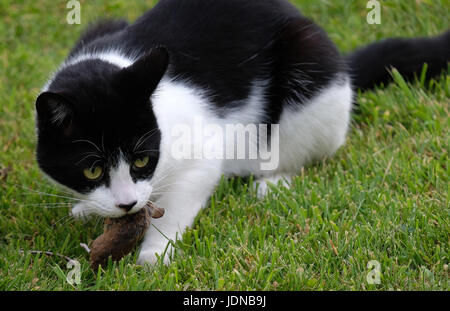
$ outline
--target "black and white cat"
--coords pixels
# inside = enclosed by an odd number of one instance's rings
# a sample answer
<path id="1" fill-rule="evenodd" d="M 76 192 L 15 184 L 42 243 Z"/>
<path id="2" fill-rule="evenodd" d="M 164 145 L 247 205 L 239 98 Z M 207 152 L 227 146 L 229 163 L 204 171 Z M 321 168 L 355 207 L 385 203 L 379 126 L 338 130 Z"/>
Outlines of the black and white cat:
<path id="1" fill-rule="evenodd" d="M 138 263 L 155 263 L 158 253 L 168 262 L 170 251 L 165 252 L 169 239 L 176 240 L 192 224 L 197 214 L 206 203 L 222 175 L 256 176 L 259 196 L 266 194 L 268 182 L 286 181 L 308 162 L 332 155 L 344 143 L 349 126 L 355 88 L 366 89 L 389 80 L 388 68 L 394 66 L 407 78 L 412 78 L 427 61 L 429 78 L 448 68 L 450 32 L 435 38 L 385 40 L 357 51 L 347 57 L 342 57 L 324 31 L 285 0 L 160 0 L 158 4 L 131 25 L 122 20 L 106 20 L 90 26 L 79 40 L 68 57 L 43 89 L 36 102 L 38 143 L 37 160 L 42 171 L 55 182 L 77 193 L 81 202 L 73 207 L 73 216 L 99 215 L 105 217 L 118 217 L 139 211 L 150 199 L 167 210 L 163 218 L 154 221 L 143 242 Z M 280 125 L 269 129 L 268 136 L 277 138 L 271 145 L 278 158 L 271 169 L 262 169 L 263 158 L 178 157 L 174 156 L 174 145 L 183 142 L 195 152 L 206 146 L 219 149 L 237 147 L 218 135 L 181 135 L 179 128 L 189 130 L 198 127 L 199 118 L 202 122 L 200 132 L 210 125 L 223 130 L 229 125 Z M 249 135 L 248 145 L 257 145 L 263 134 Z"/>

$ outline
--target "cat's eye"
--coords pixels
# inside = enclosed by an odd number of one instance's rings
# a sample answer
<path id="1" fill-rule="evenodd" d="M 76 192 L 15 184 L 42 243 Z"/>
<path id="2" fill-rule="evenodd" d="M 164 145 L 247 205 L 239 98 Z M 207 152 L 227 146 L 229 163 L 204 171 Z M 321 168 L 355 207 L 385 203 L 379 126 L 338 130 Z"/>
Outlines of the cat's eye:
<path id="1" fill-rule="evenodd" d="M 144 156 L 146 157 L 139 158 L 135 160 L 134 165 L 135 168 L 140 169 L 146 167 L 148 164 L 150 159 L 149 156 Z"/>
<path id="2" fill-rule="evenodd" d="M 86 168 L 83 172 L 85 177 L 90 180 L 95 180 L 99 179 L 102 175 L 103 171 L 103 168 L 100 166 L 94 166 L 96 167 Z"/>

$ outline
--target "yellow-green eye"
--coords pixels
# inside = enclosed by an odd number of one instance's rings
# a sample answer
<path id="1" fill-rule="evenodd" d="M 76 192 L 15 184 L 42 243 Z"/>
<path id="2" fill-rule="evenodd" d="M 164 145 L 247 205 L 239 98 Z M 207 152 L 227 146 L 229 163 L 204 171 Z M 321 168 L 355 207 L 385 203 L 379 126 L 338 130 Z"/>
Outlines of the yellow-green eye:
<path id="1" fill-rule="evenodd" d="M 83 172 L 84 174 L 87 179 L 91 180 L 95 180 L 101 177 L 103 170 L 101 166 L 94 166 L 96 167 L 86 168 Z"/>
<path id="2" fill-rule="evenodd" d="M 134 165 L 137 168 L 143 168 L 147 166 L 149 162 L 149 158 L 147 155 L 146 157 L 140 158 L 135 160 Z"/>

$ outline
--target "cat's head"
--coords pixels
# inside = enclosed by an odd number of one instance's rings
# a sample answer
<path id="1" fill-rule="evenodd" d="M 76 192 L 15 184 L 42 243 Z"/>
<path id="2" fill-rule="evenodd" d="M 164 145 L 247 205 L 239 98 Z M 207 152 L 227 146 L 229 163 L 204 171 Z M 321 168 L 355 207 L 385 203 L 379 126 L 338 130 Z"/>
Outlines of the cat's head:
<path id="1" fill-rule="evenodd" d="M 151 180 L 159 159 L 161 134 L 149 100 L 168 67 L 168 52 L 162 48 L 157 48 L 141 57 L 129 66 L 123 68 L 98 59 L 81 61 L 63 68 L 54 78 L 45 92 L 39 95 L 36 102 L 37 118 L 37 160 L 42 171 L 54 181 L 78 193 L 80 201 L 77 208 L 84 214 L 95 214 L 105 217 L 117 217 L 136 212 L 146 205 L 152 191 Z"/>

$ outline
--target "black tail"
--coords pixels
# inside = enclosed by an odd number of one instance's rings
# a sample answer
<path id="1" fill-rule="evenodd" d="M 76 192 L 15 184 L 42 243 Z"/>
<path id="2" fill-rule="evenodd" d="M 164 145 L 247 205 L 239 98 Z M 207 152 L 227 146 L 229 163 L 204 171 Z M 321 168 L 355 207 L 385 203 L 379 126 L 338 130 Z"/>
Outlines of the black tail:
<path id="1" fill-rule="evenodd" d="M 440 74 L 442 70 L 446 70 L 450 59 L 450 30 L 440 36 L 429 38 L 403 39 L 388 39 L 380 41 L 359 49 L 349 55 L 347 59 L 354 87 L 364 90 L 370 89 L 382 83 L 386 84 L 392 79 L 389 70 L 394 66 L 406 80 L 413 80 L 415 75 L 420 76 L 424 64 L 427 63 L 428 67 L 426 76 L 427 80 Z"/>

